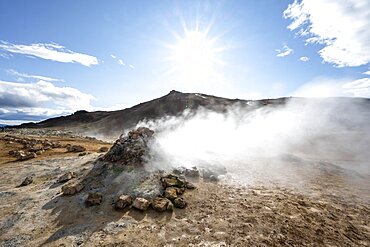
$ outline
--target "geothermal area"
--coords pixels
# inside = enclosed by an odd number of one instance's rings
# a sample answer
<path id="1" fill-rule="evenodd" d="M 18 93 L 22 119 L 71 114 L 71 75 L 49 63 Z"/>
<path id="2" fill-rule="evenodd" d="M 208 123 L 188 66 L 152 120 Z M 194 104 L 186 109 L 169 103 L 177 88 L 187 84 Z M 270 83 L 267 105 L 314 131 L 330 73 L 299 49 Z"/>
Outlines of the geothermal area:
<path id="1" fill-rule="evenodd" d="M 298 104 L 283 104 L 265 101 L 239 103 L 221 110 L 199 108 L 195 111 L 153 119 L 142 119 L 131 128 L 126 128 L 114 134 L 96 129 L 93 133 L 91 128 L 59 127 L 6 128 L 0 134 L 0 246 L 370 246 L 370 212 L 369 133 L 367 123 L 369 112 L 368 102 L 364 107 L 355 104 L 350 106 L 347 101 L 334 105 L 330 102 L 307 104 L 299 100 Z M 89 113 L 77 113 L 70 117 L 81 119 L 79 114 Z M 191 95 L 199 98 L 208 96 Z"/>

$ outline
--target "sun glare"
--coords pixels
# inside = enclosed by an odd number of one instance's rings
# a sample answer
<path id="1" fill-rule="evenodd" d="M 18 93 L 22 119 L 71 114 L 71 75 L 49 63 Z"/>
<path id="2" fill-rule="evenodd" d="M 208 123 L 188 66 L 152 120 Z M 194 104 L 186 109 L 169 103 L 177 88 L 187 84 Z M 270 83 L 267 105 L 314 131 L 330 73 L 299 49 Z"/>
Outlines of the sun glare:
<path id="1" fill-rule="evenodd" d="M 212 77 L 216 74 L 216 65 L 220 64 L 220 60 L 217 56 L 221 49 L 215 46 L 216 39 L 213 39 L 207 36 L 207 32 L 202 32 L 198 30 L 185 30 L 184 35 L 177 37 L 177 43 L 169 46 L 171 50 L 171 54 L 169 58 L 171 62 L 171 72 L 173 72 L 182 86 L 186 85 L 190 87 L 196 85 L 208 83 Z"/>

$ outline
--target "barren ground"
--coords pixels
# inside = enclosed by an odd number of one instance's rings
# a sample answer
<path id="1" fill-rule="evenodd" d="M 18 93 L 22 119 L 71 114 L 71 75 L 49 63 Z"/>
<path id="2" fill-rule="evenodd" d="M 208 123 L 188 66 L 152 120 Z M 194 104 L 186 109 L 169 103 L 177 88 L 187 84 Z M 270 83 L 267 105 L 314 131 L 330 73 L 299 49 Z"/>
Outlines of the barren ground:
<path id="1" fill-rule="evenodd" d="M 62 184 L 57 184 L 56 180 L 67 171 L 76 171 L 79 177 L 87 176 L 93 167 L 95 161 L 101 154 L 97 153 L 100 147 L 111 145 L 99 141 L 80 138 L 49 137 L 65 143 L 84 145 L 91 154 L 80 157 L 75 153 L 65 153 L 64 149 L 49 150 L 36 159 L 18 163 L 7 155 L 9 150 L 22 147 L 17 144 L 10 144 L 0 141 L 0 246 L 287 246 L 370 246 L 370 224 L 369 177 L 359 176 L 362 182 L 352 189 L 352 185 L 344 183 L 345 179 L 341 173 L 334 174 L 322 168 L 320 179 L 311 182 L 314 193 L 298 191 L 275 185 L 261 186 L 257 184 L 246 186 L 205 182 L 201 180 L 196 182 L 197 189 L 185 192 L 184 197 L 189 205 L 184 209 L 175 209 L 173 213 L 158 213 L 152 210 L 143 213 L 132 209 L 121 211 L 113 210 L 112 201 L 105 200 L 101 205 L 87 208 L 83 205 L 89 191 L 83 191 L 73 196 L 60 196 Z M 34 183 L 24 187 L 16 187 L 29 175 L 34 176 Z"/>

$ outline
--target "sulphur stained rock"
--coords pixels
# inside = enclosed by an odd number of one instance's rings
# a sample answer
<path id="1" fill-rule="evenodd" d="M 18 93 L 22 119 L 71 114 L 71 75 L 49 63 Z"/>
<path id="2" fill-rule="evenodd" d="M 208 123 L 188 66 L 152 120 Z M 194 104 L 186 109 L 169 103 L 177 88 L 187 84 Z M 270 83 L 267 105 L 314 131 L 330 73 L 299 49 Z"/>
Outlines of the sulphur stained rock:
<path id="1" fill-rule="evenodd" d="M 143 211 L 147 210 L 150 205 L 150 202 L 147 200 L 143 198 L 136 198 L 133 203 L 132 206 L 133 207 L 142 211 Z"/>
<path id="2" fill-rule="evenodd" d="M 177 198 L 177 188 L 173 187 L 167 187 L 165 191 L 165 197 L 169 199 L 169 200 L 173 200 Z"/>
<path id="3" fill-rule="evenodd" d="M 77 176 L 75 172 L 67 172 L 58 179 L 58 182 L 61 183 L 71 180 L 71 179 L 76 177 Z"/>
<path id="4" fill-rule="evenodd" d="M 161 181 L 164 188 L 171 187 L 185 187 L 186 183 L 187 182 L 183 179 L 182 179 L 175 175 L 170 174 L 166 176 L 161 178 Z"/>
<path id="5" fill-rule="evenodd" d="M 169 203 L 173 204 L 170 202 L 172 201 L 170 201 L 166 198 L 164 198 L 158 197 L 154 199 L 151 205 L 153 209 L 159 212 L 163 212 L 167 210 L 168 208 Z M 170 208 L 169 210 L 171 210 Z"/>
<path id="6" fill-rule="evenodd" d="M 81 191 L 84 187 L 81 183 L 71 183 L 73 184 L 68 184 L 63 186 L 62 189 L 63 196 L 64 195 L 73 195 Z"/>
<path id="7" fill-rule="evenodd" d="M 132 197 L 129 195 L 121 195 L 118 199 L 115 204 L 115 207 L 118 209 L 123 209 L 131 205 L 132 203 Z"/>
<path id="8" fill-rule="evenodd" d="M 93 193 L 89 193 L 88 197 L 85 202 L 86 206 L 90 207 L 91 206 L 99 205 L 101 204 L 103 199 L 103 195 L 99 192 L 91 192 Z"/>
<path id="9" fill-rule="evenodd" d="M 174 207 L 182 209 L 186 207 L 187 204 L 185 200 L 181 197 L 180 197 L 178 198 L 177 198 L 173 201 Z"/>

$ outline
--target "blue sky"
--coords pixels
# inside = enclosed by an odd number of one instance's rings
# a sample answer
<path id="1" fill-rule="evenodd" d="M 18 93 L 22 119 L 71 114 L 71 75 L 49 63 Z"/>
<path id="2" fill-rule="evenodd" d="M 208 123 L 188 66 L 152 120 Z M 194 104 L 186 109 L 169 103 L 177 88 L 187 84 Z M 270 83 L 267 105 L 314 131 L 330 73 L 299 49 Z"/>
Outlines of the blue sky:
<path id="1" fill-rule="evenodd" d="M 250 99 L 289 96 L 333 96 L 370 97 L 370 0 L 322 1 L 307 0 L 213 1 L 13 1 L 0 1 L 0 123 L 17 123 L 27 121 L 35 121 L 83 109 L 91 111 L 120 109 L 167 94 L 172 89 L 181 91 L 211 94 L 225 97 Z"/>

